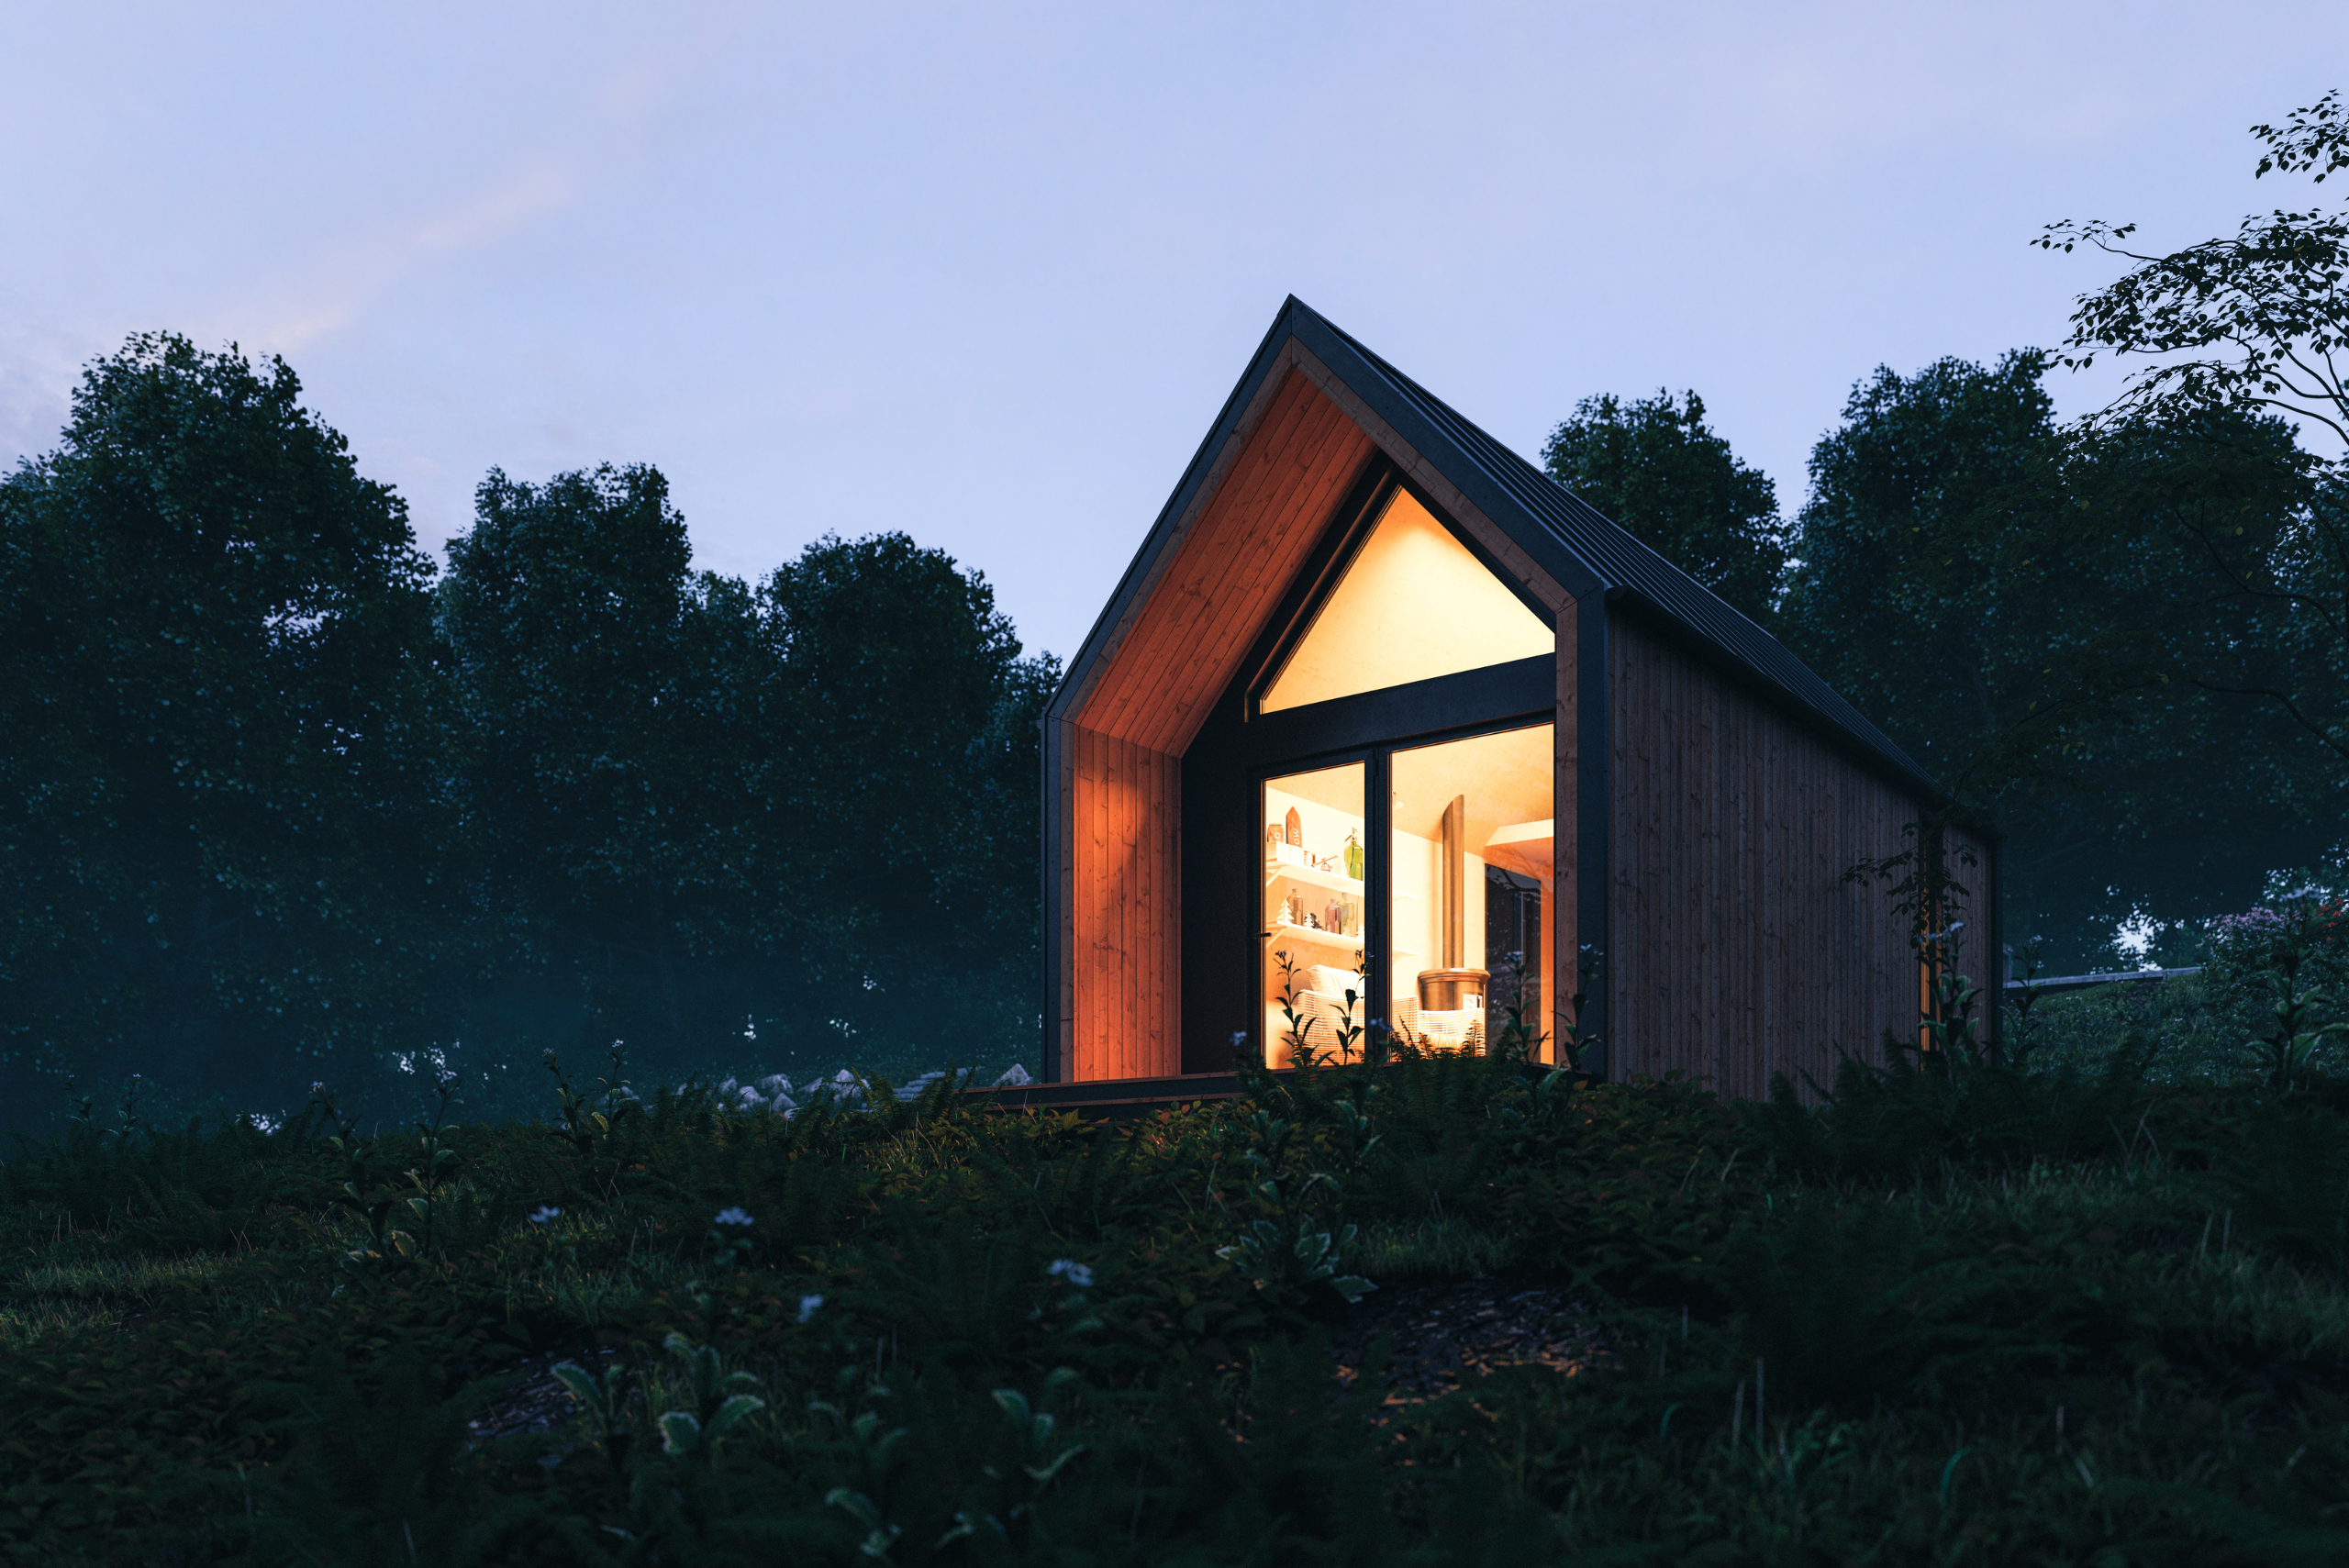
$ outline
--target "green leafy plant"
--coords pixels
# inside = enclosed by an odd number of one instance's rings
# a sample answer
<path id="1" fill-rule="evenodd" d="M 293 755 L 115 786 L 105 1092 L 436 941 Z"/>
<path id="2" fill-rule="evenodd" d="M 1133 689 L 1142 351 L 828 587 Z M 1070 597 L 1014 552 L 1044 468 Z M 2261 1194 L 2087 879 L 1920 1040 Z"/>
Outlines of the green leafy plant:
<path id="1" fill-rule="evenodd" d="M 2328 1037 L 2349 1032 L 2349 1021 L 2325 1018 L 2337 1007 L 2336 999 L 2310 980 L 2310 960 L 2320 950 L 2343 944 L 2349 930 L 2349 915 L 2338 905 L 2309 902 L 2291 911 L 2285 928 L 2271 943 L 2263 976 L 2271 1002 L 2266 1029 L 2251 1041 L 2271 1087 L 2287 1088 L 2303 1079 L 2310 1058 Z"/>
<path id="2" fill-rule="evenodd" d="M 1281 1007 L 1286 1025 L 1283 1038 L 1287 1046 L 1291 1065 L 1310 1069 L 1319 1065 L 1324 1053 L 1314 1042 L 1314 1030 L 1320 1026 L 1321 1019 L 1302 1016 L 1297 1008 L 1294 960 L 1284 951 L 1274 954 L 1281 974 Z M 1330 1051 L 1334 1054 L 1337 1045 L 1333 1040 Z"/>
<path id="3" fill-rule="evenodd" d="M 330 1201 L 365 1224 L 367 1242 L 346 1252 L 345 1262 L 357 1266 L 388 1267 L 414 1261 L 434 1250 L 434 1226 L 461 1155 L 449 1140 L 456 1129 L 445 1121 L 453 1095 L 453 1080 L 444 1073 L 436 1081 L 434 1107 L 430 1121 L 417 1124 L 415 1162 L 399 1171 L 400 1153 L 383 1135 L 362 1131 L 338 1111 L 332 1094 L 322 1085 L 314 1088 L 314 1103 L 322 1119 L 336 1129 L 324 1142 L 342 1159 L 344 1179 L 331 1190 Z"/>
<path id="4" fill-rule="evenodd" d="M 566 1362 L 554 1365 L 550 1372 L 573 1396 L 590 1419 L 596 1442 L 605 1450 L 616 1468 L 625 1461 L 631 1436 L 627 1406 L 630 1391 L 629 1368 L 617 1362 L 605 1364 L 599 1375 L 575 1362 Z"/>
<path id="5" fill-rule="evenodd" d="M 731 1429 L 766 1406 L 765 1400 L 747 1391 L 759 1386 L 757 1377 L 744 1371 L 727 1372 L 720 1353 L 713 1344 L 693 1342 L 680 1333 L 671 1332 L 662 1347 L 685 1364 L 695 1407 L 663 1412 L 657 1420 L 664 1454 L 704 1462 L 714 1456 L 718 1443 Z"/>
<path id="6" fill-rule="evenodd" d="M 596 1082 L 601 1095 L 584 1094 L 573 1088 L 553 1050 L 544 1051 L 541 1063 L 556 1081 L 559 1125 L 549 1129 L 548 1135 L 569 1149 L 584 1190 L 601 1201 L 611 1201 L 620 1162 L 610 1149 L 617 1132 L 641 1109 L 622 1073 L 624 1050 L 618 1040 L 611 1044 L 608 1073 Z"/>
<path id="7" fill-rule="evenodd" d="M 1376 1287 L 1362 1276 L 1340 1273 L 1345 1250 L 1354 1242 L 1358 1228 L 1346 1223 L 1332 1229 L 1316 1214 L 1308 1200 L 1318 1187 L 1336 1188 L 1336 1179 L 1326 1173 L 1315 1173 L 1289 1184 L 1271 1177 L 1255 1184 L 1251 1195 L 1264 1213 L 1246 1223 L 1237 1240 L 1218 1250 L 1218 1255 L 1235 1262 L 1259 1290 L 1280 1296 L 1324 1284 L 1350 1304 Z"/>

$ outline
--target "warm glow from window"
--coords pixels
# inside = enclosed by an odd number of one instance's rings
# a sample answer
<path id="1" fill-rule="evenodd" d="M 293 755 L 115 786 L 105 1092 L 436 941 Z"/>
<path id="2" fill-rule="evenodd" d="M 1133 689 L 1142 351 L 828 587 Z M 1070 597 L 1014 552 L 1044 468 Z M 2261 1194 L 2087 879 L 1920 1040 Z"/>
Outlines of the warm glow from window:
<path id="1" fill-rule="evenodd" d="M 1554 652 L 1554 633 L 1408 493 L 1398 490 L 1257 706 L 1269 712 Z"/>
<path id="2" fill-rule="evenodd" d="M 1388 1020 L 1431 1049 L 1480 1051 L 1492 1045 L 1510 1004 L 1522 995 L 1528 1024 L 1548 1033 L 1542 999 L 1546 963 L 1541 929 L 1556 899 L 1553 819 L 1554 728 L 1542 725 L 1392 753 Z"/>
<path id="3" fill-rule="evenodd" d="M 1263 933 L 1264 943 L 1264 1040 L 1268 1065 L 1293 1066 L 1306 1054 L 1324 1057 L 1355 1051 L 1368 1014 L 1368 985 L 1362 974 L 1367 907 L 1364 896 L 1368 851 L 1364 817 L 1366 768 L 1358 762 L 1266 780 L 1263 793 Z"/>

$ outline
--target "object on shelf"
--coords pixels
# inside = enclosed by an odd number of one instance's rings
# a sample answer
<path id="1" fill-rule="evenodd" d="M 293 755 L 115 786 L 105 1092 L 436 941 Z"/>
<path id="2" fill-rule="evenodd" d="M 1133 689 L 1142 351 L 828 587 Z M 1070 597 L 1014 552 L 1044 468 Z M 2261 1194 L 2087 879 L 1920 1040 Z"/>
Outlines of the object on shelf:
<path id="1" fill-rule="evenodd" d="M 1343 851 L 1345 873 L 1352 880 L 1360 881 L 1364 879 L 1365 867 L 1365 854 L 1357 834 L 1349 830 Z"/>
<path id="2" fill-rule="evenodd" d="M 1288 846 L 1302 848 L 1301 820 L 1298 811 L 1293 806 L 1287 810 L 1286 817 L 1286 841 Z"/>

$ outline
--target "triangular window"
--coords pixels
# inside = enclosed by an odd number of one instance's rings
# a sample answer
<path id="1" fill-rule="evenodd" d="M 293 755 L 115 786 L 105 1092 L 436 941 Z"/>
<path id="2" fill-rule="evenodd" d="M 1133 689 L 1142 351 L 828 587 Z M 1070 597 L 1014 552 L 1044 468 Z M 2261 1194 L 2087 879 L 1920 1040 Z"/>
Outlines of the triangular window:
<path id="1" fill-rule="evenodd" d="M 1554 633 L 1408 492 L 1398 487 L 1259 698 L 1258 712 L 1271 712 L 1554 652 Z"/>

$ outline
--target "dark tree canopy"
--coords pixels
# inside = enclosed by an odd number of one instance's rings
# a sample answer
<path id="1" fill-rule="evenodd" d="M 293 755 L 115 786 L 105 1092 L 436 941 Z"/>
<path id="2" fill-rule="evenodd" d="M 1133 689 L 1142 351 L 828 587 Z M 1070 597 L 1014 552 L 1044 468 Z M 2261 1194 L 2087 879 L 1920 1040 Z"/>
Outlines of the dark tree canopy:
<path id="1" fill-rule="evenodd" d="M 182 338 L 146 334 L 87 369 L 59 448 L 0 481 L 0 863 L 17 902 L 0 959 L 15 1059 L 49 1062 L 66 1037 L 204 1053 L 228 1026 L 287 1050 L 368 1044 L 413 1027 L 455 893 L 432 828 L 439 679 L 427 633 L 429 561 L 416 550 L 399 498 L 358 473 L 342 438 L 299 405 L 300 383 L 284 362 L 201 351 Z M 95 962 L 107 973 L 100 987 L 65 978 Z"/>
<path id="2" fill-rule="evenodd" d="M 2018 721 L 2000 700 L 2009 695 L 1991 672 L 2004 617 L 2016 613 L 1990 575 L 2015 508 L 2034 508 L 2057 445 L 2052 402 L 2041 385 L 2045 356 L 2016 350 L 1990 368 L 1948 358 L 1906 378 L 1883 366 L 1853 389 L 1841 427 L 1820 439 L 1810 457 L 1812 495 L 1797 517 L 1780 631 L 1795 651 L 1938 777 L 1971 763 L 1986 740 Z"/>
<path id="3" fill-rule="evenodd" d="M 2349 441 L 2349 212 L 2311 207 L 2246 216 L 2233 237 L 2211 239 L 2164 255 L 2136 250 L 2125 244 L 2134 225 L 2052 224 L 2036 243 L 2066 251 L 2086 245 L 2132 263 L 2124 276 L 2077 301 L 2065 362 L 2083 367 L 2106 355 L 2142 361 L 2122 397 L 2077 433 L 2087 446 L 2152 423 L 2210 445 L 2213 462 L 2243 462 L 2230 430 L 2246 417 L 2282 416 Z M 2207 628 L 2161 668 L 2164 675 L 2269 706 L 2349 765 L 2349 518 L 2342 505 L 2349 470 L 2296 451 L 2276 454 L 2276 486 L 2304 485 L 2304 504 L 2281 535 L 2224 517 L 2182 524 L 2179 614 Z M 2264 150 L 2254 175 L 2307 173 L 2317 185 L 2349 165 L 2349 117 L 2335 91 L 2277 125 L 2252 128 Z"/>
<path id="4" fill-rule="evenodd" d="M 758 595 L 777 679 L 774 798 L 790 800 L 796 863 L 836 891 L 825 903 L 831 918 L 926 951 L 955 939 L 958 915 L 980 919 L 1008 869 L 977 851 L 988 834 L 971 749 L 986 730 L 1019 673 L 1020 645 L 983 576 L 960 571 L 951 558 L 895 532 L 849 542 L 829 536 L 767 578 Z"/>
<path id="5" fill-rule="evenodd" d="M 628 1042 L 640 1071 L 736 1070 L 1013 1059 L 1036 1039 L 1038 721 L 1058 666 L 1025 656 L 984 579 L 901 534 L 818 541 L 760 585 L 693 570 L 685 525 L 656 468 L 604 466 L 531 484 L 493 471 L 437 584 L 393 491 L 361 475 L 341 438 L 305 407 L 289 367 L 144 336 L 89 367 L 58 450 L 0 479 L 0 869 L 12 900 L 0 931 L 0 1109 L 37 1123 L 57 1101 L 26 1090 L 69 1071 L 95 1085 L 141 1070 L 183 1095 L 269 1110 L 322 1077 L 363 1098 L 459 1069 L 475 1096 L 508 1084 L 526 1105 L 538 1050 Z"/>
<path id="6" fill-rule="evenodd" d="M 478 489 L 476 527 L 450 545 L 450 572 L 439 589 L 438 625 L 448 644 L 466 719 L 465 817 L 499 905 L 514 913 L 542 960 L 551 943 L 583 942 L 649 961 L 660 982 L 659 1017 L 672 1029 L 684 1028 L 680 943 L 718 944 L 740 917 L 741 877 L 754 826 L 749 775 L 754 731 L 745 707 L 756 644 L 748 597 L 739 582 L 692 573 L 686 530 L 656 469 L 605 466 L 530 485 L 494 470 Z"/>
<path id="7" fill-rule="evenodd" d="M 774 1049 L 838 1049 L 953 1022 L 1006 1040 L 1033 1011 L 1025 969 L 1034 954 L 1035 743 L 1046 662 L 1027 661 L 984 579 L 901 534 L 818 541 L 759 586 L 690 570 L 686 533 L 658 471 L 643 466 L 563 474 L 537 486 L 493 473 L 480 488 L 475 528 L 453 544 L 438 614 L 469 721 L 463 795 L 494 906 L 507 910 L 531 973 L 578 973 L 601 1016 L 637 1035 L 705 1039 L 760 1018 Z"/>
<path id="8" fill-rule="evenodd" d="M 1548 474 L 1759 623 L 1770 620 L 1786 558 L 1774 482 L 1733 455 L 1727 441 L 1705 425 L 1703 400 L 1692 390 L 1680 401 L 1661 388 L 1652 398 L 1626 402 L 1610 394 L 1584 399 L 1549 436 L 1542 455 Z"/>
<path id="9" fill-rule="evenodd" d="M 2243 907 L 2269 868 L 2308 861 L 2330 843 L 2343 802 L 2314 749 L 2278 715 L 2224 701 L 2173 672 L 2241 639 L 2243 628 L 2189 600 L 2194 540 L 2219 533 L 2263 550 L 2292 536 L 2305 495 L 2289 429 L 2272 418 L 2203 417 L 2188 427 L 2137 421 L 2086 443 L 2058 425 L 2042 383 L 2049 357 L 2021 350 L 1988 366 L 1946 359 L 1907 378 L 1884 369 L 1854 388 L 1842 425 L 1814 448 L 1811 499 L 1800 514 L 1779 631 L 1791 646 L 1964 800 L 1995 814 L 2009 834 L 2005 859 L 2010 930 L 2044 930 L 2068 964 L 2102 961 L 2101 934 L 2141 907 L 2170 918 Z"/>

